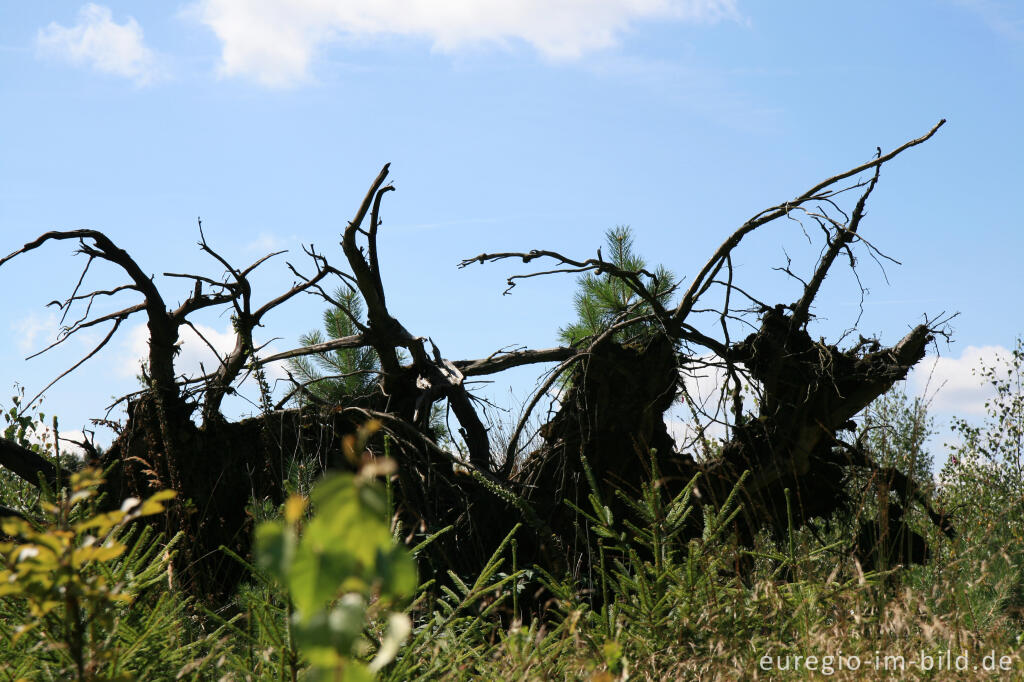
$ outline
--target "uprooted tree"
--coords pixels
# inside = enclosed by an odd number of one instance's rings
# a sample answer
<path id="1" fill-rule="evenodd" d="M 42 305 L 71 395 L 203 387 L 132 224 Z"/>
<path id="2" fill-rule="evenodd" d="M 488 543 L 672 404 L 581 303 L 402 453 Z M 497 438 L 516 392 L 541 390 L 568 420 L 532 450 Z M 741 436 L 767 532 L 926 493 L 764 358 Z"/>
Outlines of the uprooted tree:
<path id="1" fill-rule="evenodd" d="M 562 502 L 585 500 L 590 490 L 584 470 L 588 463 L 604 499 L 614 506 L 613 489 L 638 490 L 654 451 L 665 486 L 673 492 L 699 474 L 699 504 L 720 504 L 747 470 L 735 533 L 745 543 L 760 530 L 829 517 L 852 502 L 844 483 L 851 468 L 869 471 L 887 501 L 862 529 L 862 556 L 883 550 L 894 563 L 925 560 L 925 540 L 906 525 L 906 510 L 918 503 L 945 533 L 953 534 L 949 520 L 933 509 L 923 491 L 896 470 L 879 468 L 855 437 L 853 418 L 921 361 L 934 334 L 945 333 L 944 320 L 925 320 L 890 347 L 868 338 L 844 349 L 810 337 L 807 330 L 815 299 L 837 259 L 855 268 L 857 249 L 880 255 L 859 230 L 883 164 L 935 134 L 943 120 L 925 135 L 822 182 L 793 199 L 760 212 L 731 234 L 684 289 L 645 269 L 630 269 L 602 257 L 576 259 L 548 250 L 479 254 L 459 266 L 510 259 L 553 263 L 551 267 L 508 277 L 509 290 L 524 278 L 567 272 L 611 278 L 628 288 L 637 302 L 600 330 L 566 347 L 496 352 L 480 359 L 450 361 L 427 337 L 412 334 L 390 311 L 378 259 L 378 233 L 388 165 L 375 179 L 340 239 L 347 270 L 337 269 L 314 246 L 305 247 L 309 271 L 288 263 L 296 283 L 287 291 L 260 304 L 251 289 L 250 274 L 278 253 L 267 255 L 246 268 L 236 268 L 211 247 L 200 228 L 199 248 L 224 269 L 220 276 L 165 272 L 190 283 L 190 295 L 174 309 L 145 270 L 107 236 L 96 230 L 49 231 L 0 260 L 0 265 L 53 241 L 72 240 L 87 261 L 77 286 L 66 299 L 52 302 L 64 315 L 56 345 L 85 328 L 110 325 L 100 344 L 68 372 L 98 352 L 130 316 L 144 316 L 150 337 L 144 389 L 127 399 L 127 417 L 111 447 L 92 456 L 107 468 L 110 501 L 167 487 L 180 493 L 161 522 L 166 530 L 186 529 L 188 542 L 178 561 L 179 573 L 198 594 L 223 595 L 241 577 L 238 563 L 224 557 L 221 546 L 246 554 L 251 526 L 245 507 L 252 497 L 280 502 L 287 461 L 313 452 L 324 467 L 338 464 L 345 436 L 371 418 L 383 425 L 370 449 L 379 454 L 386 444 L 397 463 L 395 509 L 403 527 L 427 534 L 452 525 L 421 557 L 427 568 L 474 572 L 516 522 L 523 522 L 519 543 L 525 557 L 556 573 L 584 571 L 590 556 L 577 514 Z M 222 418 L 221 403 L 240 381 L 270 362 L 341 349 L 369 347 L 379 359 L 378 390 L 337 406 L 310 400 L 295 408 L 265 403 L 263 415 L 233 423 Z M 734 280 L 733 254 L 747 234 L 784 217 L 815 223 L 824 239 L 819 258 L 805 279 L 784 267 L 802 285 L 796 301 L 765 304 Z M 344 313 L 346 304 L 330 294 L 338 284 L 359 292 L 367 317 L 350 314 L 353 335 L 264 356 L 253 334 L 269 311 L 303 293 L 314 293 Z M 496 451 L 477 400 L 467 389 L 465 379 L 539 363 L 555 363 L 528 402 L 503 451 Z M 194 313 L 209 308 L 230 309 L 237 341 L 214 370 L 194 379 L 179 375 L 175 367 L 179 335 Z M 31 483 L 61 484 L 61 473 L 44 458 L 9 441 L 1 441 L 0 464 Z M 457 421 L 463 452 L 453 452 L 439 444 L 429 426 L 433 405 L 444 402 Z M 679 448 L 667 430 L 664 413 L 679 398 L 693 408 L 695 439 Z M 725 377 L 713 410 L 689 393 L 685 375 L 711 367 Z M 118 287 L 81 292 L 92 262 L 104 261 L 120 268 L 128 280 Z M 525 433 L 529 418 L 556 384 L 562 388 L 556 411 L 536 435 Z M 115 312 L 90 316 L 93 301 L 124 292 L 136 294 L 137 301 Z M 718 450 L 700 452 L 704 428 L 720 422 L 727 437 Z M 743 393 L 754 394 L 754 412 L 744 407 Z M 735 339 L 737 324 L 750 327 L 747 336 Z"/>

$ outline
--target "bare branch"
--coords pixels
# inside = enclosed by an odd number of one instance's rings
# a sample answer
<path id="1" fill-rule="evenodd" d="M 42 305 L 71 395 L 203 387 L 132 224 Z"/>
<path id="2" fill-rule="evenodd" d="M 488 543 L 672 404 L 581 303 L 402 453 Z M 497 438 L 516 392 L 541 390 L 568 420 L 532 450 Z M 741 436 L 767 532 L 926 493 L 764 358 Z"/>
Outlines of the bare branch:
<path id="1" fill-rule="evenodd" d="M 577 353 L 573 349 L 563 347 L 538 350 L 523 350 L 504 353 L 499 356 L 493 355 L 483 359 L 454 361 L 454 365 L 466 376 L 480 376 L 500 372 L 510 368 L 531 364 L 563 361 Z"/>
<path id="2" fill-rule="evenodd" d="M 178 278 L 182 278 L 194 280 L 198 283 L 205 283 L 215 287 L 219 287 L 233 291 L 235 290 L 235 283 L 219 281 L 205 276 L 186 273 L 163 272 L 163 275 L 167 277 Z"/>
<path id="3" fill-rule="evenodd" d="M 801 299 L 794 305 L 791 323 L 793 328 L 807 326 L 810 306 L 817 294 L 833 262 L 838 255 L 854 238 L 864 214 L 866 202 L 876 185 L 880 175 L 881 165 L 875 165 L 874 174 L 869 184 L 856 203 L 854 210 L 847 226 L 836 224 L 837 234 L 831 241 L 827 251 L 821 260 L 811 280 L 807 285 Z"/>
<path id="4" fill-rule="evenodd" d="M 61 379 L 69 374 L 80 366 L 92 357 L 107 344 L 119 327 L 124 318 L 118 318 L 114 320 L 114 324 L 104 339 L 85 356 L 68 369 L 63 372 L 54 379 L 42 389 L 30 400 L 21 408 L 20 413 L 22 414 L 51 387 Z"/>
<path id="5" fill-rule="evenodd" d="M 386 299 L 381 277 L 378 259 L 377 248 L 377 231 L 380 224 L 379 215 L 380 204 L 384 194 L 395 189 L 392 185 L 388 185 L 379 189 L 376 193 L 371 212 L 371 221 L 368 236 L 369 264 L 371 272 L 375 275 L 378 286 L 378 293 L 382 304 L 386 304 Z"/>
<path id="6" fill-rule="evenodd" d="M 262 257 L 246 268 L 241 273 L 241 277 L 246 277 L 262 264 L 272 258 L 282 254 L 287 253 L 287 250 L 282 250 L 280 251 L 272 252 Z"/>
<path id="7" fill-rule="evenodd" d="M 712 270 L 719 266 L 725 255 L 734 249 L 746 235 L 763 225 L 786 215 L 792 210 L 809 201 L 824 200 L 838 193 L 827 189 L 843 180 L 868 170 L 876 168 L 908 149 L 924 142 L 931 138 L 946 121 L 942 119 L 925 135 L 904 144 L 894 150 L 819 183 L 792 200 L 761 212 L 746 222 L 737 230 L 718 248 L 693 281 L 672 314 L 675 319 L 682 321 L 689 313 L 693 307 L 705 282 Z"/>
<path id="8" fill-rule="evenodd" d="M 78 322 L 75 326 L 64 329 L 59 335 L 57 340 L 41 350 L 34 353 L 26 357 L 26 360 L 32 359 L 41 355 L 64 342 L 72 335 L 78 331 L 111 320 L 118 320 L 122 321 L 128 318 L 132 314 L 146 309 L 145 303 L 141 303 L 85 322 Z"/>
<path id="9" fill-rule="evenodd" d="M 422 366 L 428 362 L 421 341 L 417 341 L 401 324 L 390 315 L 380 293 L 383 289 L 379 271 L 373 268 L 356 242 L 356 236 L 367 213 L 377 198 L 389 171 L 389 164 L 385 164 L 368 191 L 355 216 L 343 232 L 341 245 L 366 306 L 369 325 L 373 332 L 372 342 L 384 372 L 385 391 L 390 393 L 392 383 L 400 372 L 400 364 L 395 348 L 399 346 L 409 348 L 417 365 Z M 369 237 L 372 231 L 372 243 L 376 238 L 376 227 L 371 225 L 371 232 L 364 232 Z M 376 245 L 371 248 L 376 254 Z"/>
<path id="10" fill-rule="evenodd" d="M 377 370 L 357 370 L 350 372 L 319 376 L 304 382 L 296 381 L 293 375 L 286 370 L 289 380 L 295 387 L 289 392 L 275 405 L 275 409 L 282 409 L 285 404 L 294 396 L 299 393 L 310 395 L 310 391 L 305 390 L 310 386 L 320 382 L 347 378 L 355 376 L 376 375 L 381 373 Z"/>
<path id="11" fill-rule="evenodd" d="M 188 326 L 200 338 L 213 354 L 222 367 L 225 361 L 222 357 L 220 353 L 199 329 L 189 320 L 184 320 L 183 324 Z"/>
<path id="12" fill-rule="evenodd" d="M 252 316 L 256 324 L 259 324 L 263 316 L 271 310 L 287 301 L 296 295 L 309 289 L 317 284 L 330 274 L 338 274 L 335 269 L 326 265 L 320 265 L 318 269 L 317 273 L 311 278 L 294 286 L 286 292 L 275 298 L 269 301 L 255 311 Z"/>
<path id="13" fill-rule="evenodd" d="M 192 296 L 184 302 L 175 310 L 170 314 L 177 324 L 181 324 L 185 322 L 188 315 L 198 310 L 214 306 L 232 302 L 235 296 L 226 294 L 206 295 L 199 294 Z M 199 292 L 197 283 L 197 293 Z"/>
<path id="14" fill-rule="evenodd" d="M 35 452 L 24 447 L 13 441 L 0 437 L 0 465 L 33 486 L 38 486 L 40 473 L 51 488 L 57 489 L 59 481 L 56 467 L 47 459 Z"/>
<path id="15" fill-rule="evenodd" d="M 16 256 L 33 250 L 52 240 L 57 241 L 74 239 L 80 242 L 79 252 L 106 260 L 122 268 L 132 281 L 134 286 L 144 297 L 150 335 L 149 365 L 154 387 L 162 396 L 174 399 L 178 394 L 173 367 L 174 345 L 177 340 L 177 327 L 168 314 L 163 298 L 154 283 L 131 257 L 101 232 L 89 229 L 47 232 L 0 260 L 0 266 Z M 93 246 L 86 245 L 85 239 L 92 240 Z M 115 330 L 123 318 L 119 318 L 115 323 Z"/>
<path id="16" fill-rule="evenodd" d="M 264 365 L 281 360 L 315 354 L 319 354 L 346 348 L 358 348 L 370 346 L 370 342 L 364 334 L 358 334 L 298 348 L 264 357 L 258 360 L 258 365 Z"/>
<path id="17" fill-rule="evenodd" d="M 657 284 L 658 280 L 657 276 L 646 269 L 630 270 L 621 268 L 603 259 L 598 250 L 598 258 L 580 261 L 569 258 L 557 252 L 546 250 L 532 250 L 528 252 L 506 252 L 490 254 L 486 253 L 461 261 L 457 267 L 462 268 L 474 263 L 494 262 L 518 257 L 524 263 L 528 263 L 538 258 L 549 258 L 570 267 L 510 276 L 507 280 L 508 287 L 504 293 L 508 294 L 515 285 L 515 280 L 551 274 L 593 272 L 599 276 L 606 273 L 614 276 L 625 282 L 633 292 L 650 305 L 659 319 L 665 319 L 667 315 L 657 296 L 639 279 L 642 274 L 650 279 L 652 283 Z"/>
<path id="18" fill-rule="evenodd" d="M 202 226 L 201 218 L 197 218 L 198 227 L 200 234 L 200 240 L 198 244 L 201 250 L 207 253 L 216 260 L 224 267 L 226 271 L 230 273 L 237 282 L 243 278 L 242 274 L 237 270 L 224 258 L 217 252 L 210 247 L 205 238 Z"/>

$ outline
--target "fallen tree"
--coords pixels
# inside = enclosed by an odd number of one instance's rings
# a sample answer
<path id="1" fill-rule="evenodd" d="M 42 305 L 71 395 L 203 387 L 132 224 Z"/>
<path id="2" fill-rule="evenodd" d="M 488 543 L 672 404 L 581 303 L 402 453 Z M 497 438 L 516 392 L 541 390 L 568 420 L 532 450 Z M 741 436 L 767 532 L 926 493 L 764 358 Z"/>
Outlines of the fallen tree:
<path id="1" fill-rule="evenodd" d="M 200 225 L 199 248 L 224 269 L 220 276 L 167 272 L 165 277 L 191 282 L 191 294 L 174 309 L 136 261 L 102 232 L 91 230 L 49 231 L 0 260 L 0 265 L 56 241 L 74 241 L 87 262 L 77 286 L 65 300 L 52 302 L 65 317 L 84 306 L 84 314 L 62 328 L 55 346 L 81 330 L 108 323 L 108 334 L 71 371 L 99 351 L 131 316 L 145 316 L 150 341 L 143 390 L 127 400 L 127 419 L 113 445 L 97 457 L 110 472 L 106 483 L 111 501 L 173 487 L 180 495 L 160 522 L 166 531 L 186 529 L 188 542 L 179 560 L 179 574 L 197 593 L 218 598 L 231 590 L 242 573 L 219 549 L 247 553 L 251 527 L 245 506 L 253 498 L 279 502 L 288 461 L 311 455 L 325 467 L 341 459 L 344 437 L 371 418 L 383 425 L 371 449 L 379 453 L 386 446 L 397 462 L 396 513 L 404 528 L 428 534 L 452 526 L 422 557 L 426 567 L 474 573 L 515 523 L 523 523 L 523 558 L 554 572 L 584 570 L 590 555 L 576 513 L 561 502 L 584 500 L 590 490 L 584 468 L 588 462 L 604 500 L 614 500 L 613 489 L 639 490 L 653 448 L 667 488 L 677 490 L 699 473 L 700 504 L 720 504 L 747 470 L 744 513 L 736 525 L 737 538 L 747 543 L 761 527 L 777 529 L 829 516 L 852 502 L 843 484 L 850 466 L 870 470 L 903 495 L 863 528 L 862 555 L 886 556 L 904 562 L 925 560 L 924 539 L 906 527 L 905 509 L 918 502 L 947 534 L 952 526 L 905 477 L 877 466 L 858 442 L 844 436 L 854 428 L 853 418 L 918 363 L 934 335 L 944 331 L 942 318 L 918 325 L 891 348 L 867 339 L 845 349 L 809 337 L 810 309 L 840 255 L 855 265 L 854 247 L 876 251 L 858 231 L 883 164 L 935 134 L 942 121 L 924 136 L 818 184 L 796 198 L 756 214 L 725 240 L 672 306 L 663 304 L 655 273 L 623 268 L 601 257 L 577 259 L 546 250 L 481 254 L 459 265 L 509 260 L 553 262 L 551 268 L 510 276 L 509 290 L 521 279 L 563 273 L 588 273 L 620 279 L 645 305 L 643 314 L 625 313 L 608 328 L 569 347 L 498 352 L 480 359 L 448 360 L 428 337 L 413 335 L 389 310 L 378 257 L 379 216 L 389 169 L 383 167 L 340 237 L 347 270 L 335 268 L 324 254 L 306 246 L 309 273 L 289 263 L 296 284 L 260 305 L 255 302 L 249 275 L 277 253 L 237 269 L 209 245 Z M 323 405 L 307 400 L 297 408 L 265 402 L 262 416 L 233 423 L 222 418 L 221 403 L 241 380 L 274 361 L 354 347 L 372 347 L 380 361 L 379 391 L 344 405 Z M 771 222 L 796 216 L 814 222 L 825 236 L 822 251 L 797 300 L 769 306 L 735 283 L 732 256 L 746 235 Z M 302 293 L 314 293 L 349 315 L 357 335 L 264 356 L 253 335 L 267 313 Z M 556 363 L 527 405 L 503 452 L 496 451 L 466 379 L 537 363 Z M 180 331 L 196 312 L 212 307 L 231 310 L 236 344 L 206 375 L 186 380 L 175 368 Z M 681 396 L 707 420 L 723 422 L 727 438 L 718 452 L 700 451 L 703 437 L 679 450 L 665 427 L 664 412 Z M 59 472 L 42 456 L 7 441 L 0 442 L 0 464 L 31 483 L 60 484 Z M 707 412 L 688 394 L 683 375 L 694 364 L 719 368 L 725 378 L 715 411 Z M 443 448 L 428 427 L 432 406 L 443 401 L 456 418 L 465 456 Z M 530 415 L 560 380 L 563 391 L 556 414 L 540 429 L 540 447 L 523 452 L 524 431 Z M 80 293 L 90 265 L 98 259 L 117 266 L 128 280 L 116 288 Z M 366 307 L 365 321 L 327 293 L 328 281 L 357 289 Z M 132 291 L 140 300 L 115 312 L 90 317 L 94 300 Z M 640 324 L 654 332 L 621 341 L 614 333 Z M 744 408 L 743 391 L 754 393 L 756 412 Z M 718 306 L 704 307 L 712 289 L 723 294 Z M 751 327 L 744 339 L 733 338 L 737 321 Z M 839 205 L 849 192 L 858 196 L 849 213 Z M 697 321 L 710 311 L 715 315 L 710 326 Z"/>

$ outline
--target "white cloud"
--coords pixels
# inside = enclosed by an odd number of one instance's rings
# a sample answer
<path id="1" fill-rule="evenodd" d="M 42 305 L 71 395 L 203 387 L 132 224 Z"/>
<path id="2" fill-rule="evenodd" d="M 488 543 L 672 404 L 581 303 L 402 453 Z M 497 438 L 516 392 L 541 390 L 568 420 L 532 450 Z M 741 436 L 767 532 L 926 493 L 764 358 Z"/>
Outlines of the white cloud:
<path id="1" fill-rule="evenodd" d="M 274 88 L 308 81 L 310 61 L 321 47 L 335 40 L 400 36 L 427 39 L 438 50 L 449 52 L 468 47 L 492 44 L 503 46 L 519 41 L 528 44 L 547 58 L 577 58 L 588 52 L 614 46 L 636 21 L 661 20 L 708 22 L 739 18 L 734 0 L 199 0 L 189 12 L 210 28 L 222 42 L 220 72 L 226 76 L 244 76 Z"/>
<path id="2" fill-rule="evenodd" d="M 724 440 L 728 434 L 726 426 L 719 422 L 711 422 L 705 423 L 703 433 L 698 430 L 691 416 L 673 408 L 666 414 L 664 419 L 669 435 L 673 438 L 677 451 L 688 454 L 699 459 L 704 455 L 703 447 L 698 440 L 701 436 L 709 441 Z"/>
<path id="3" fill-rule="evenodd" d="M 693 358 L 692 364 L 681 373 L 682 382 L 688 396 L 673 404 L 665 414 L 665 423 L 679 450 L 698 455 L 701 449 L 696 440 L 701 434 L 699 427 L 703 427 L 703 437 L 711 440 L 724 439 L 728 433 L 725 424 L 720 421 L 731 417 L 726 406 L 720 406 L 722 388 L 729 382 L 725 368 L 717 365 L 720 361 L 712 353 Z M 753 408 L 748 396 L 744 404 L 748 410 Z M 741 378 L 745 390 L 749 387 Z M 694 421 L 694 410 L 698 415 Z"/>
<path id="4" fill-rule="evenodd" d="M 18 346 L 21 352 L 27 352 L 39 350 L 55 341 L 59 325 L 59 321 L 56 315 L 52 313 L 45 317 L 34 313 L 11 323 L 10 327 L 15 333 Z M 45 335 L 43 343 L 37 346 L 36 342 L 41 334 Z"/>
<path id="5" fill-rule="evenodd" d="M 990 366 L 997 365 L 1010 354 L 1009 350 L 1001 346 L 966 346 L 959 357 L 928 356 L 914 369 L 909 378 L 909 382 L 917 393 L 926 395 L 931 398 L 930 409 L 964 416 L 985 414 L 985 401 L 994 395 L 992 388 L 984 384 L 982 378 L 972 372 L 983 365 Z"/>
<path id="6" fill-rule="evenodd" d="M 130 17 L 122 25 L 114 22 L 110 8 L 90 3 L 80 9 L 77 24 L 68 28 L 54 22 L 38 32 L 36 39 L 37 46 L 42 52 L 65 60 L 73 64 L 89 66 L 98 71 L 131 79 L 140 85 L 148 83 L 157 77 L 154 53 L 144 45 L 142 28 L 134 18 Z"/>
<path id="7" fill-rule="evenodd" d="M 86 442 L 89 440 L 82 430 L 62 430 L 58 432 L 60 438 L 59 447 L 61 452 L 81 458 L 86 454 L 86 450 L 76 443 Z M 29 431 L 26 435 L 29 442 L 43 446 L 48 454 L 53 455 L 53 429 L 51 425 L 44 423 Z"/>
<path id="8" fill-rule="evenodd" d="M 229 323 L 223 332 L 207 325 L 195 324 L 196 329 L 202 334 L 202 338 L 189 326 L 181 326 L 179 335 L 180 351 L 175 360 L 175 367 L 177 374 L 192 377 L 200 376 L 204 367 L 207 373 L 218 369 L 219 361 L 210 348 L 211 344 L 221 357 L 235 347 L 235 335 Z M 118 373 L 122 376 L 136 376 L 140 370 L 140 364 L 148 358 L 149 348 L 148 328 L 144 322 L 132 327 L 127 336 L 128 352 L 123 355 L 124 361 L 118 366 Z M 203 342 L 203 338 L 210 343 Z"/>
<path id="9" fill-rule="evenodd" d="M 223 357 L 234 349 L 236 340 L 235 333 L 229 323 L 222 332 L 208 325 L 194 324 L 195 328 L 202 334 L 202 339 L 192 327 L 182 326 L 179 333 L 180 351 L 175 360 L 176 375 L 195 378 L 214 371 L 219 367 L 219 361 L 210 346 L 214 348 L 219 356 Z M 133 377 L 139 374 L 141 365 L 148 357 L 148 329 L 145 323 L 140 323 L 129 331 L 125 341 L 127 348 L 115 372 L 123 377 Z M 266 377 L 273 391 L 280 381 L 287 379 L 286 365 L 284 361 L 277 361 L 264 366 Z M 242 385 L 243 393 L 256 403 L 258 393 L 254 382 L 249 378 Z M 270 345 L 258 352 L 261 357 L 269 356 L 281 350 Z"/>
<path id="10" fill-rule="evenodd" d="M 722 386 L 726 383 L 727 375 L 725 368 L 717 365 L 719 361 L 716 356 L 708 354 L 693 358 L 693 364 L 681 373 L 684 386 L 695 406 L 705 410 L 713 410 L 720 396 Z"/>
<path id="11" fill-rule="evenodd" d="M 68 453 L 80 458 L 85 457 L 86 449 L 77 444 L 90 441 L 82 430 L 72 430 L 70 431 L 59 431 L 60 441 L 60 451 Z"/>

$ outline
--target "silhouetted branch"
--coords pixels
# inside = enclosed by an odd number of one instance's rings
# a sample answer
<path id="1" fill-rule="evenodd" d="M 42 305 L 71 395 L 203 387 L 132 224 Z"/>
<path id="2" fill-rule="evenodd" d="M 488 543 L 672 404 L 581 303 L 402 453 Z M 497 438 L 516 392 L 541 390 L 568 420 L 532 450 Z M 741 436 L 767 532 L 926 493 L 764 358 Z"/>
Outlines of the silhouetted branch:
<path id="1" fill-rule="evenodd" d="M 615 276 L 627 284 L 633 292 L 650 305 L 656 316 L 665 317 L 665 311 L 658 298 L 641 279 L 641 275 L 647 277 L 653 284 L 657 285 L 659 277 L 645 269 L 632 270 L 621 268 L 610 262 L 604 260 L 598 249 L 598 257 L 581 261 L 575 260 L 553 251 L 543 250 L 532 250 L 528 252 L 506 252 L 489 254 L 485 253 L 462 261 L 457 265 L 460 269 L 474 263 L 494 262 L 514 258 L 521 259 L 523 263 L 529 263 L 538 258 L 548 258 L 571 267 L 514 275 L 507 278 L 508 287 L 504 293 L 508 294 L 515 285 L 516 280 L 552 274 L 593 272 L 597 276 L 608 274 Z"/>
<path id="2" fill-rule="evenodd" d="M 687 317 L 703 290 L 710 273 L 720 267 L 726 255 L 734 249 L 746 235 L 763 225 L 786 215 L 791 211 L 807 202 L 825 200 L 848 188 L 837 191 L 828 189 L 835 184 L 865 171 L 877 168 L 906 150 L 930 139 L 946 121 L 942 119 L 925 135 L 904 144 L 887 154 L 878 156 L 873 160 L 822 181 L 792 200 L 760 212 L 746 222 L 738 229 L 720 246 L 694 279 L 672 313 L 677 320 L 681 321 Z"/>
<path id="3" fill-rule="evenodd" d="M 60 483 L 56 467 L 48 460 L 39 454 L 12 441 L 4 438 L 0 438 L 0 465 L 33 486 L 38 486 L 40 474 L 52 490 L 58 488 Z"/>

